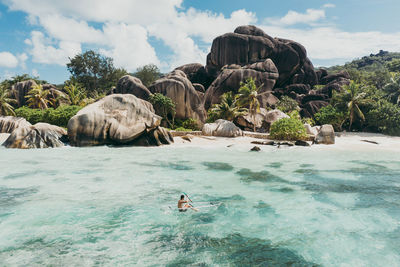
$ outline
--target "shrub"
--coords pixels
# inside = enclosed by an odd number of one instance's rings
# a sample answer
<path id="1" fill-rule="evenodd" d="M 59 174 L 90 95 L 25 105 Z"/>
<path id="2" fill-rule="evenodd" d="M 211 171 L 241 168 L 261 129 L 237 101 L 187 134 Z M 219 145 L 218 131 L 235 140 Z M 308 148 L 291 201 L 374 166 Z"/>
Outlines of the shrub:
<path id="1" fill-rule="evenodd" d="M 52 109 L 44 110 L 43 119 L 46 122 L 55 125 L 63 127 L 66 127 L 70 118 L 74 116 L 82 107 L 78 106 L 61 106 L 56 109 Z"/>
<path id="2" fill-rule="evenodd" d="M 284 118 L 275 122 L 271 125 L 270 134 L 271 138 L 279 140 L 303 140 L 307 138 L 307 135 L 306 130 L 301 120 L 294 118 Z"/>
<path id="3" fill-rule="evenodd" d="M 175 108 L 176 106 L 172 99 L 159 93 L 155 93 L 149 97 L 149 101 L 153 106 L 157 114 L 163 117 L 171 128 L 174 128 L 175 113 L 176 115 Z M 169 115 L 172 119 L 172 121 L 169 120 Z"/>
<path id="4" fill-rule="evenodd" d="M 32 124 L 35 124 L 39 122 L 43 122 L 43 110 L 39 109 L 32 109 L 25 106 L 22 107 L 15 110 L 15 112 L 17 117 L 22 117 L 24 118 Z"/>
<path id="5" fill-rule="evenodd" d="M 385 100 L 381 100 L 375 103 L 373 108 L 366 114 L 366 119 L 368 127 L 371 130 L 380 132 L 391 135 L 395 135 L 400 136 L 400 107 Z"/>
<path id="6" fill-rule="evenodd" d="M 190 118 L 188 119 L 184 121 L 183 120 L 182 126 L 183 128 L 195 130 L 199 130 L 199 128 L 198 124 L 196 120 L 192 118 Z"/>
<path id="7" fill-rule="evenodd" d="M 176 131 L 182 131 L 187 132 L 194 131 L 192 129 L 188 129 L 183 127 L 179 127 L 174 130 Z"/>
<path id="8" fill-rule="evenodd" d="M 50 108 L 45 110 L 37 109 L 33 109 L 26 107 L 22 107 L 15 110 L 16 116 L 24 118 L 32 124 L 35 124 L 39 122 L 43 122 L 55 125 L 62 127 L 66 127 L 70 118 L 76 114 L 82 107 L 76 106 L 61 106 L 56 109 Z"/>
<path id="9" fill-rule="evenodd" d="M 330 124 L 334 127 L 335 131 L 342 131 L 342 126 L 346 118 L 346 115 L 342 112 L 338 111 L 336 108 L 331 105 L 328 105 L 328 106 L 321 108 L 318 113 L 317 112 L 314 116 L 316 122 L 321 125 L 326 124 Z"/>
<path id="10" fill-rule="evenodd" d="M 287 96 L 282 96 L 276 107 L 280 110 L 285 113 L 289 113 L 295 110 L 299 110 L 299 107 L 297 101 Z"/>

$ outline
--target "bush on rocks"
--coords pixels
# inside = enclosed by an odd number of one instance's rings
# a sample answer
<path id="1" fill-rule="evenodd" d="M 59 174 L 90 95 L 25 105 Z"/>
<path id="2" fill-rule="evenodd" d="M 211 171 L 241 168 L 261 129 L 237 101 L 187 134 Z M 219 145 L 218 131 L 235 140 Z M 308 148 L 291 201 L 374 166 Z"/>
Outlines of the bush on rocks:
<path id="1" fill-rule="evenodd" d="M 304 128 L 303 124 L 300 119 L 294 118 L 282 118 L 271 125 L 270 133 L 270 137 L 274 139 L 281 140 L 305 140 L 307 137 L 306 129 Z"/>
<path id="2" fill-rule="evenodd" d="M 16 116 L 24 118 L 32 124 L 35 124 L 41 122 L 47 123 L 58 126 L 62 127 L 66 127 L 70 118 L 74 116 L 82 107 L 78 106 L 61 106 L 55 109 L 51 108 L 42 110 L 43 109 L 32 109 L 24 106 L 15 110 Z"/>

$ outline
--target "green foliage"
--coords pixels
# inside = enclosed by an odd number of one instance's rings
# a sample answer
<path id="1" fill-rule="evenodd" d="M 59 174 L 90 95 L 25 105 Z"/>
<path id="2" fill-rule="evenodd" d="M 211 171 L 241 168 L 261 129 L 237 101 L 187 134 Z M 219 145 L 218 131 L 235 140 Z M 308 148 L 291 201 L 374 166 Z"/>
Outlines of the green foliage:
<path id="1" fill-rule="evenodd" d="M 394 72 L 400 72 L 400 58 L 396 59 L 394 59 L 391 61 L 387 63 L 386 62 L 386 67 L 389 71 Z"/>
<path id="2" fill-rule="evenodd" d="M 232 92 L 229 92 L 222 95 L 220 104 L 215 104 L 208 112 L 208 122 L 213 122 L 218 119 L 223 119 L 227 120 L 232 121 L 237 117 L 243 115 L 244 115 L 248 112 L 248 108 L 244 108 L 239 105 L 238 98 L 234 96 Z"/>
<path id="3" fill-rule="evenodd" d="M 300 109 L 298 104 L 296 100 L 293 99 L 288 96 L 282 96 L 276 107 L 280 110 L 285 113 L 289 113 L 293 111 L 298 110 Z"/>
<path id="4" fill-rule="evenodd" d="M 324 107 L 319 110 L 319 112 L 314 115 L 314 118 L 317 123 L 321 125 L 326 124 L 330 124 L 334 127 L 335 131 L 342 131 L 342 126 L 346 118 L 346 114 L 337 110 L 336 108 L 331 105 L 327 105 L 329 106 Z"/>
<path id="5" fill-rule="evenodd" d="M 193 129 L 189 128 L 181 127 L 179 127 L 175 129 L 175 131 L 179 131 L 188 132 L 195 131 Z"/>
<path id="6" fill-rule="evenodd" d="M 308 137 L 307 136 L 306 130 L 301 120 L 300 120 L 296 118 L 282 118 L 271 125 L 270 133 L 270 137 L 274 139 L 281 140 L 304 140 Z"/>
<path id="7" fill-rule="evenodd" d="M 360 107 L 367 104 L 372 101 L 366 97 L 367 93 L 363 89 L 362 85 L 351 82 L 350 85 L 343 87 L 344 91 L 339 93 L 335 93 L 331 101 L 334 107 L 345 114 L 349 122 L 349 130 L 351 130 L 352 125 L 354 121 L 358 120 L 358 122 L 365 122 L 365 116 L 363 112 Z"/>
<path id="8" fill-rule="evenodd" d="M 335 66 L 328 69 L 331 72 L 338 72 L 342 70 L 356 69 L 361 71 L 374 72 L 380 70 L 387 70 L 387 64 L 392 61 L 400 58 L 400 53 L 394 53 L 381 50 L 378 54 L 375 55 L 373 54 L 352 61 L 342 66 Z"/>
<path id="9" fill-rule="evenodd" d="M 400 105 L 400 73 L 398 74 L 393 73 L 391 77 L 389 82 L 383 87 L 383 91 L 386 93 L 389 100 L 391 102 L 395 104 Z"/>
<path id="10" fill-rule="evenodd" d="M 192 118 L 190 118 L 186 120 L 182 123 L 182 127 L 188 129 L 195 130 L 193 131 L 198 130 L 199 130 L 198 122 L 194 119 Z"/>
<path id="11" fill-rule="evenodd" d="M 142 82 L 146 87 L 150 86 L 153 82 L 161 77 L 161 73 L 159 69 L 156 65 L 153 64 L 149 64 L 136 69 L 136 72 L 132 75 L 140 79 Z"/>
<path id="12" fill-rule="evenodd" d="M 6 86 L 2 85 L 0 85 L 0 115 L 4 116 L 15 115 L 14 108 L 12 105 L 12 104 L 16 104 L 18 102 L 16 100 L 11 98 L 11 94 L 9 89 L 6 89 Z"/>
<path id="13" fill-rule="evenodd" d="M 11 87 L 15 84 L 19 82 L 30 80 L 34 80 L 37 84 L 44 84 L 48 83 L 48 82 L 44 80 L 40 80 L 39 77 L 33 77 L 27 74 L 21 74 L 23 75 L 18 75 L 14 76 L 9 79 L 6 79 L 1 82 L 0 85 L 5 87 L 5 89 L 11 89 Z"/>
<path id="14" fill-rule="evenodd" d="M 66 64 L 68 69 L 72 75 L 70 81 L 74 83 L 78 83 L 82 84 L 85 89 L 89 92 L 94 92 L 103 93 L 109 90 L 112 86 L 116 84 L 119 79 L 123 76 L 127 74 L 127 71 L 123 69 L 118 69 L 114 67 L 113 60 L 112 58 L 102 56 L 99 54 L 91 50 L 89 50 L 82 54 L 77 54 L 74 58 L 70 58 L 70 62 Z"/>
<path id="15" fill-rule="evenodd" d="M 385 134 L 394 135 L 400 135 L 400 107 L 391 103 L 384 99 L 374 102 L 373 106 L 366 115 L 366 119 L 368 126 L 369 130 L 380 132 Z"/>
<path id="16" fill-rule="evenodd" d="M 27 99 L 27 103 L 29 107 L 33 108 L 46 109 L 49 107 L 50 102 L 48 98 L 49 98 L 50 92 L 49 90 L 44 90 L 42 85 L 38 84 L 38 85 L 33 86 L 26 96 L 24 97 Z"/>
<path id="17" fill-rule="evenodd" d="M 61 106 L 55 109 L 51 108 L 45 110 L 39 109 L 32 109 L 24 106 L 15 110 L 16 116 L 24 118 L 32 124 L 35 124 L 39 122 L 43 122 L 55 125 L 62 127 L 66 127 L 70 118 L 76 114 L 82 107 L 76 106 Z"/>
<path id="18" fill-rule="evenodd" d="M 175 113 L 175 108 L 176 106 L 172 99 L 159 93 L 155 93 L 157 94 L 153 94 L 149 97 L 149 101 L 153 106 L 157 114 L 161 116 L 166 120 L 170 127 L 170 128 L 174 128 Z M 170 119 L 169 117 L 171 117 L 171 121 Z"/>
<path id="19" fill-rule="evenodd" d="M 84 106 L 86 103 L 84 101 L 87 97 L 86 92 L 82 85 L 78 83 L 68 82 L 67 81 L 64 87 L 64 90 L 66 93 L 71 104 L 71 105 L 75 105 Z"/>

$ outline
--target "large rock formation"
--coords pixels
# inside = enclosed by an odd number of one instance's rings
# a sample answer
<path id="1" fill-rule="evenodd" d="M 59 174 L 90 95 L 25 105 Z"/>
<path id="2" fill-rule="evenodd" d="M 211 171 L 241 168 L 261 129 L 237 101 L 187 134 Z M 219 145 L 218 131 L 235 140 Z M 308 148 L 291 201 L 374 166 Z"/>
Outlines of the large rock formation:
<path id="1" fill-rule="evenodd" d="M 16 128 L 23 127 L 27 127 L 31 126 L 31 122 L 30 124 L 26 119 L 20 117 L 6 116 L 0 116 L 0 133 L 12 133 Z"/>
<path id="2" fill-rule="evenodd" d="M 169 144 L 171 141 L 171 137 L 168 132 L 159 128 L 162 118 L 154 113 L 151 107 L 151 104 L 130 94 L 112 94 L 80 110 L 68 123 L 68 133 L 70 144 L 76 146 L 113 145 L 124 145 L 147 144 L 151 145 L 156 144 Z M 149 138 L 149 140 L 137 143 L 140 138 Z"/>
<path id="3" fill-rule="evenodd" d="M 66 139 L 67 132 L 63 128 L 45 123 L 38 123 L 32 126 L 19 127 L 14 130 L 8 138 L 2 145 L 8 148 L 30 149 L 35 148 L 51 148 L 64 146 Z"/>
<path id="4" fill-rule="evenodd" d="M 202 129 L 202 134 L 208 136 L 229 137 L 234 137 L 243 136 L 243 133 L 241 129 L 237 127 L 234 123 L 225 120 L 219 119 L 213 123 L 209 123 L 205 124 L 204 125 Z"/>
<path id="5" fill-rule="evenodd" d="M 210 76 L 207 72 L 205 67 L 202 64 L 198 63 L 190 63 L 192 64 L 187 64 L 176 68 L 175 70 L 180 70 L 184 72 L 189 80 L 194 84 L 201 84 L 206 90 L 214 80 L 214 77 Z"/>
<path id="6" fill-rule="evenodd" d="M 206 92 L 204 105 L 206 109 L 209 109 L 212 105 L 220 102 L 221 95 L 227 92 L 237 93 L 240 87 L 240 83 L 245 81 L 250 78 L 254 79 L 257 87 L 259 87 L 259 93 L 270 92 L 272 91 L 279 76 L 278 71 L 274 63 L 269 59 L 264 60 L 264 61 L 241 67 L 238 65 L 231 65 L 224 68 L 215 81 L 214 81 Z"/>
<path id="7" fill-rule="evenodd" d="M 29 80 L 25 81 L 19 82 L 12 86 L 11 91 L 12 96 L 17 100 L 17 106 L 20 107 L 24 105 L 26 105 L 26 99 L 25 97 L 32 88 L 33 87 L 37 85 L 37 83 L 33 80 Z"/>
<path id="8" fill-rule="evenodd" d="M 215 77 L 218 75 L 222 67 L 226 65 L 235 64 L 242 66 L 262 61 L 269 58 L 274 62 L 279 72 L 279 77 L 277 82 L 277 86 L 282 87 L 291 83 L 301 83 L 313 85 L 317 83 L 318 78 L 311 62 L 307 57 L 306 49 L 298 43 L 290 40 L 273 38 L 260 29 L 254 26 L 240 26 L 232 33 L 225 34 L 214 39 L 211 50 L 207 58 L 207 72 Z"/>
<path id="9" fill-rule="evenodd" d="M 148 88 L 153 93 L 160 93 L 172 99 L 172 100 L 176 105 L 176 118 L 181 119 L 185 119 L 192 118 L 196 120 L 200 127 L 205 122 L 206 116 L 206 112 L 204 108 L 203 101 L 202 97 L 200 92 L 196 91 L 192 84 L 183 71 L 175 70 L 163 77 L 164 78 L 159 79 Z"/>
<path id="10" fill-rule="evenodd" d="M 128 75 L 124 75 L 126 76 L 121 77 L 118 82 L 116 87 L 111 90 L 112 95 L 113 94 L 130 94 L 134 95 L 139 98 L 146 100 L 148 100 L 148 99 L 151 94 L 149 90 L 143 85 L 142 81 L 138 78 Z"/>

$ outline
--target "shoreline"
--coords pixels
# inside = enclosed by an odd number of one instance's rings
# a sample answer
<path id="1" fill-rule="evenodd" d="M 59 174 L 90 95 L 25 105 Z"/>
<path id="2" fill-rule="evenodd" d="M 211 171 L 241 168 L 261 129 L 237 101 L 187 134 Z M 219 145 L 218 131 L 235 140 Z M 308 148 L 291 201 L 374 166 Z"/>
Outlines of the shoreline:
<path id="1" fill-rule="evenodd" d="M 304 147 L 304 149 L 327 149 L 342 150 L 373 151 L 387 150 L 388 151 L 400 151 L 400 137 L 383 135 L 383 134 L 359 132 L 348 133 L 336 132 L 335 144 L 329 145 L 319 144 L 315 144 L 310 147 Z M 266 140 L 247 136 L 231 138 L 193 135 L 188 134 L 191 138 L 190 142 L 179 136 L 174 137 L 174 143 L 169 146 L 176 147 L 226 147 L 232 145 L 236 145 L 244 147 L 248 147 L 249 151 L 253 146 L 259 146 L 261 149 L 272 146 L 251 144 L 252 141 Z M 376 144 L 361 140 L 376 142 Z M 281 148 L 290 148 L 286 146 L 281 146 Z"/>
<path id="2" fill-rule="evenodd" d="M 310 147 L 302 147 L 305 149 L 330 149 L 348 151 L 348 150 L 367 151 L 400 151 L 400 137 L 394 136 L 389 136 L 375 133 L 357 132 L 348 133 L 336 132 L 335 144 L 331 145 L 315 144 Z M 197 135 L 193 135 L 189 132 L 181 136 L 174 136 L 174 143 L 167 146 L 179 148 L 186 147 L 196 147 L 209 148 L 235 146 L 240 146 L 250 149 L 255 146 L 259 146 L 261 150 L 272 146 L 264 145 L 251 144 L 252 141 L 258 141 L 269 140 L 264 138 L 258 138 L 247 136 L 231 138 Z M 0 147 L 10 135 L 6 133 L 0 133 Z M 182 136 L 190 136 L 191 140 L 190 142 L 182 138 Z M 362 141 L 363 140 L 377 142 L 378 144 Z M 285 146 L 281 146 L 282 149 L 290 147 Z"/>

